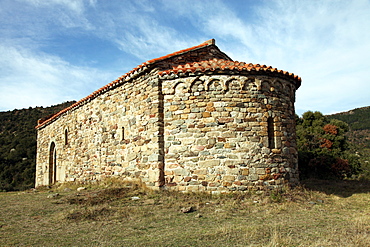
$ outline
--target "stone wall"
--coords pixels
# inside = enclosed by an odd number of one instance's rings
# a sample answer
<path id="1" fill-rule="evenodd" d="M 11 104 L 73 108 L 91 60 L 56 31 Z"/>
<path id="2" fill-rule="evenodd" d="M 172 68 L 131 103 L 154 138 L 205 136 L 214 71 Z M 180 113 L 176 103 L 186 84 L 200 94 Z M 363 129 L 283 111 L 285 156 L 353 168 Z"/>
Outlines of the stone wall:
<path id="1" fill-rule="evenodd" d="M 163 81 L 164 100 L 165 152 L 165 173 L 167 186 L 175 186 L 180 190 L 237 190 L 258 189 L 264 187 L 274 188 L 281 186 L 286 181 L 293 183 L 298 183 L 297 154 L 295 135 L 294 105 L 295 87 L 291 82 L 282 79 L 270 78 L 266 76 L 224 75 L 193 76 Z"/>
<path id="2" fill-rule="evenodd" d="M 75 181 L 98 180 L 110 176 L 123 176 L 139 178 L 151 186 L 158 185 L 158 179 L 163 161 L 159 145 L 159 127 L 158 123 L 159 115 L 159 102 L 158 79 L 153 79 L 150 75 L 145 78 L 141 77 L 131 83 L 124 84 L 99 96 L 80 107 L 63 115 L 54 122 L 43 127 L 38 130 L 37 166 L 36 175 L 36 186 L 52 183 L 49 178 L 51 170 L 49 159 L 50 145 L 54 142 L 56 147 L 56 181 Z M 66 143 L 64 131 L 68 131 Z"/>

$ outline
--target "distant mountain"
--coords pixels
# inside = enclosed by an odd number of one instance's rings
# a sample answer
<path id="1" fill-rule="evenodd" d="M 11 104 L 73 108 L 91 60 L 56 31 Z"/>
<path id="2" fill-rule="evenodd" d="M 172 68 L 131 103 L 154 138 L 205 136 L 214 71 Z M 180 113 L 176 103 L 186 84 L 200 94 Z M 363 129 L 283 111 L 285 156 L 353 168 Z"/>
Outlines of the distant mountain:
<path id="1" fill-rule="evenodd" d="M 4 112 L 0 112 L 0 191 L 21 190 L 32 188 L 34 184 L 36 153 L 36 127 L 38 119 L 54 114 L 76 102 L 72 101 L 44 108 L 40 107 L 31 108 Z"/>
<path id="2" fill-rule="evenodd" d="M 350 130 L 347 134 L 348 138 L 349 138 L 350 142 L 354 143 L 363 147 L 370 148 L 370 106 L 359 108 L 345 112 L 335 114 L 326 116 L 329 118 L 333 118 L 338 119 L 345 122 L 349 125 Z"/>
<path id="3" fill-rule="evenodd" d="M 328 115 L 329 118 L 333 118 L 338 119 L 347 123 L 349 126 L 351 130 L 370 130 L 370 106 L 366 106 L 368 107 L 356 108 L 356 109 L 345 112 L 338 113 L 336 114 Z"/>

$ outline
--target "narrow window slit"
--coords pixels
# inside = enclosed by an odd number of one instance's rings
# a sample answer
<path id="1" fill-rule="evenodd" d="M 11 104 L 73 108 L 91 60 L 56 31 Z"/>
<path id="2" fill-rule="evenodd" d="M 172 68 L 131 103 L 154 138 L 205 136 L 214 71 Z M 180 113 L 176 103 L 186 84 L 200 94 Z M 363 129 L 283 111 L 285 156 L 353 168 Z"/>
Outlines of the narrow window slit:
<path id="1" fill-rule="evenodd" d="M 65 145 L 68 145 L 68 129 L 65 129 L 64 136 L 64 141 Z"/>
<path id="2" fill-rule="evenodd" d="M 274 149 L 275 147 L 275 141 L 274 126 L 273 119 L 270 117 L 269 117 L 267 122 L 268 128 L 268 142 L 269 148 Z"/>

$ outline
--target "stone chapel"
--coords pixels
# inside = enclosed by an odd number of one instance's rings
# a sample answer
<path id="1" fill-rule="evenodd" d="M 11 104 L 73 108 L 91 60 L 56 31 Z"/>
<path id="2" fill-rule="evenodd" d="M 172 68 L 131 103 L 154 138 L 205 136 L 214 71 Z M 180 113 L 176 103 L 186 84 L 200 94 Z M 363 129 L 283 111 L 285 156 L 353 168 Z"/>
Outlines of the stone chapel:
<path id="1" fill-rule="evenodd" d="M 264 65 L 254 64 L 234 61 L 217 47 L 214 40 L 210 40 L 205 43 L 145 62 L 117 79 L 63 110 L 38 122 L 37 134 L 36 186 L 48 185 L 70 181 L 83 182 L 95 181 L 110 177 L 117 177 L 140 180 L 149 187 L 169 188 L 182 191 L 237 191 L 279 188 L 286 184 L 298 184 L 298 159 L 295 126 L 295 93 L 301 84 L 301 78 L 291 73 Z"/>

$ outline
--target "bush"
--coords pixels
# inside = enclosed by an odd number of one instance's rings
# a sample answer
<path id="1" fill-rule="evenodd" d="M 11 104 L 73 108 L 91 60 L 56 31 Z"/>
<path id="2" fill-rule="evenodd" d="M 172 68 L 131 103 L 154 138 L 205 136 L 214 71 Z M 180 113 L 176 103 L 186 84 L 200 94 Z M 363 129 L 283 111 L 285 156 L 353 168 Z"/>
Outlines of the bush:
<path id="1" fill-rule="evenodd" d="M 319 112 L 305 112 L 302 118 L 297 117 L 297 140 L 299 156 L 299 166 L 301 179 L 313 178 L 326 179 L 343 179 L 351 176 L 359 171 L 359 166 L 358 157 L 350 154 L 349 145 L 345 134 L 348 130 L 348 125 L 340 120 L 334 119 L 330 120 Z"/>

